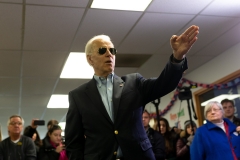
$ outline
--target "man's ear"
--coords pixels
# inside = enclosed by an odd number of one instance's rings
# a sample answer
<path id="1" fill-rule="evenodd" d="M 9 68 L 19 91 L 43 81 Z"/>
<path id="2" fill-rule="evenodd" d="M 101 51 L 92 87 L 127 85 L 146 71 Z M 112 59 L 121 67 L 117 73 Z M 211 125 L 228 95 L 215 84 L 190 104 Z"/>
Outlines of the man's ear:
<path id="1" fill-rule="evenodd" d="M 93 65 L 93 61 L 92 60 L 91 55 L 87 55 L 87 60 L 90 65 Z"/>

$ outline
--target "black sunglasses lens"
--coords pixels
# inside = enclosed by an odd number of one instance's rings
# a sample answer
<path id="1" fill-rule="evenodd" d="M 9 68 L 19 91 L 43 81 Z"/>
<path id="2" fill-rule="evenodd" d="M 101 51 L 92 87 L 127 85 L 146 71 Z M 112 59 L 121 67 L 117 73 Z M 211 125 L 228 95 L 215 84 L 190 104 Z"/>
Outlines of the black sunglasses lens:
<path id="1" fill-rule="evenodd" d="M 117 51 L 115 48 L 111 48 L 109 49 L 112 55 L 115 55 Z"/>
<path id="2" fill-rule="evenodd" d="M 107 48 L 99 48 L 99 49 L 98 53 L 102 55 L 106 53 Z"/>

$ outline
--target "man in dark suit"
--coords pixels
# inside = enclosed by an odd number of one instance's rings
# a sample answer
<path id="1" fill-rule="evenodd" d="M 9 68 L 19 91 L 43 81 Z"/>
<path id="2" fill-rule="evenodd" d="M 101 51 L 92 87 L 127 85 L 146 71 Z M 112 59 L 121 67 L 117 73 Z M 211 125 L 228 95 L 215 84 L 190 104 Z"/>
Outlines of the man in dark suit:
<path id="1" fill-rule="evenodd" d="M 95 73 L 92 80 L 87 83 L 82 85 L 69 93 L 69 108 L 66 119 L 65 140 L 67 153 L 70 160 L 113 160 L 117 159 L 132 160 L 155 160 L 151 144 L 146 134 L 142 121 L 143 106 L 149 102 L 165 95 L 175 89 L 184 72 L 187 68 L 187 62 L 185 55 L 196 40 L 199 28 L 196 26 L 190 26 L 184 33 L 179 36 L 173 35 L 170 40 L 173 52 L 168 63 L 158 78 L 152 79 L 145 79 L 139 73 L 129 74 L 120 78 L 114 73 L 116 49 L 108 36 L 102 35 L 96 36 L 89 40 L 85 48 L 86 56 L 88 62 L 93 68 Z"/>

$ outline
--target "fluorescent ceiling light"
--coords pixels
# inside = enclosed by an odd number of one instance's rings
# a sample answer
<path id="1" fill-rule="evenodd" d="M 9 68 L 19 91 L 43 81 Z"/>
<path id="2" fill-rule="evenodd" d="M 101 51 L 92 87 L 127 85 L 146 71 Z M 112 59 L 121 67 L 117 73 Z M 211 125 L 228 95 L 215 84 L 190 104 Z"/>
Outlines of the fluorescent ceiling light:
<path id="1" fill-rule="evenodd" d="M 68 96 L 69 95 L 52 95 L 48 103 L 47 108 L 67 108 L 69 107 Z"/>
<path id="2" fill-rule="evenodd" d="M 139 11 L 144 11 L 148 6 L 151 2 L 153 0 L 93 0 L 91 7 L 92 8 L 106 9 L 117 10 L 122 10 Z"/>
<path id="3" fill-rule="evenodd" d="M 66 122 L 60 122 L 58 125 L 60 126 L 62 130 L 66 130 L 65 129 Z"/>
<path id="4" fill-rule="evenodd" d="M 60 77 L 60 78 L 64 78 L 81 79 L 90 79 L 93 77 L 94 73 L 93 69 L 88 63 L 86 59 L 86 55 L 85 53 L 75 52 L 71 52 L 65 64 L 61 74 Z"/>
<path id="5" fill-rule="evenodd" d="M 201 103 L 201 106 L 206 106 L 207 103 L 211 101 L 216 101 L 220 103 L 223 99 L 227 99 L 232 100 L 236 98 L 240 97 L 240 94 L 230 94 L 232 95 L 228 94 L 223 94 L 221 95 L 220 95 L 216 97 Z"/>

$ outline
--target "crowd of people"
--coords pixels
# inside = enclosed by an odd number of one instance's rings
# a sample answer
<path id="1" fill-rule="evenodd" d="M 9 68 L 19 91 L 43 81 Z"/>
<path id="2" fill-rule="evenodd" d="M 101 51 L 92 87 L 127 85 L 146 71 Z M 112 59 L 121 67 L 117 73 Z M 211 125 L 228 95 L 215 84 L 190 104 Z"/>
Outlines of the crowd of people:
<path id="1" fill-rule="evenodd" d="M 24 127 L 24 119 L 19 115 L 13 115 L 8 119 L 7 128 L 9 136 L 0 142 L 0 160 L 89 160 L 190 160 L 188 159 L 197 160 L 235 160 L 240 159 L 240 136 L 237 135 L 240 131 L 240 127 L 237 127 L 240 123 L 239 119 L 234 116 L 234 103 L 229 100 L 224 100 L 221 104 L 217 102 L 211 102 L 206 105 L 204 112 L 207 123 L 198 128 L 195 122 L 188 120 L 184 123 L 184 129 L 181 130 L 175 127 L 170 128 L 168 119 L 160 117 L 158 130 L 149 126 L 150 116 L 148 111 L 144 110 L 144 106 L 148 103 L 167 94 L 176 88 L 183 74 L 188 67 L 186 55 L 196 41 L 199 30 L 198 26 L 192 25 L 179 36 L 173 35 L 170 39 L 172 54 L 169 59 L 164 68 L 157 78 L 146 79 L 138 73 L 134 73 L 119 77 L 114 72 L 115 64 L 115 60 L 117 52 L 109 36 L 105 35 L 99 35 L 94 37 L 88 41 L 85 48 L 86 58 L 89 65 L 93 67 L 94 71 L 93 78 L 88 82 L 69 92 L 69 109 L 66 117 L 65 140 L 63 144 L 61 133 L 63 131 L 56 120 L 50 120 L 47 125 L 48 131 L 42 140 L 37 131 L 36 120 L 32 120 L 31 125 L 25 127 L 23 136 L 21 133 Z"/>
<path id="2" fill-rule="evenodd" d="M 204 115 L 207 122 L 197 129 L 197 124 L 193 121 L 188 120 L 184 122 L 184 128 L 180 129 L 174 126 L 170 127 L 167 119 L 162 117 L 159 119 L 160 129 L 155 128 L 155 123 L 151 128 L 150 123 L 151 118 L 150 113 L 146 109 L 142 113 L 142 125 L 149 140 L 154 156 L 154 160 L 208 160 L 212 159 L 219 160 L 238 160 L 240 156 L 240 138 L 239 134 L 240 130 L 240 119 L 234 116 L 235 110 L 234 104 L 232 100 L 224 99 L 221 103 L 214 101 L 208 103 L 204 109 Z M 47 124 L 47 132 L 44 138 L 41 139 L 37 130 L 38 126 L 34 124 L 35 119 L 32 120 L 31 124 L 24 128 L 24 121 L 22 117 L 18 115 L 12 115 L 8 121 L 8 131 L 9 137 L 5 138 L 4 140 L 0 139 L 0 160 L 16 160 L 20 159 L 29 160 L 69 160 L 66 150 L 66 147 L 63 141 L 62 130 L 57 120 L 50 120 Z"/>

